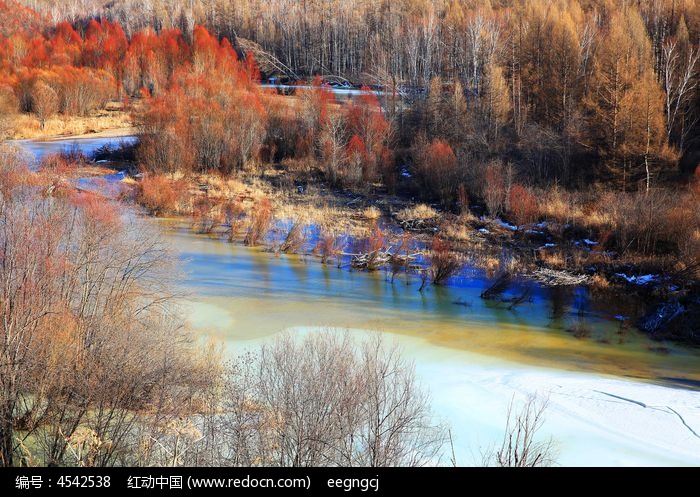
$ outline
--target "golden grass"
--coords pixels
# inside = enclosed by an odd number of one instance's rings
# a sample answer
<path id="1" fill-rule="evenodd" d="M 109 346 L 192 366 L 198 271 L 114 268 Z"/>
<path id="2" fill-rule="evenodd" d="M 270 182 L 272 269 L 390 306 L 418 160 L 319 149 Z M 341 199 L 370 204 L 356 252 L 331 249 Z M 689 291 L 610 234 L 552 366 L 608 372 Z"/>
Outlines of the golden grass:
<path id="1" fill-rule="evenodd" d="M 595 274 L 589 279 L 589 283 L 591 287 L 602 290 L 607 289 L 611 286 L 608 280 L 604 275 L 600 274 Z"/>
<path id="2" fill-rule="evenodd" d="M 376 220 L 380 218 L 382 214 L 378 208 L 374 206 L 369 206 L 361 211 L 361 216 L 367 220 Z"/>
<path id="3" fill-rule="evenodd" d="M 474 231 L 472 227 L 468 224 L 464 223 L 460 220 L 456 222 L 450 222 L 445 225 L 442 231 L 447 238 L 454 241 L 465 242 L 473 241 Z"/>
<path id="4" fill-rule="evenodd" d="M 547 191 L 541 191 L 540 195 L 543 201 L 539 202 L 539 215 L 550 221 L 554 221 L 563 224 L 569 223 L 580 226 L 591 228 L 599 228 L 614 225 L 614 214 L 611 210 L 615 204 L 615 199 L 607 196 L 598 199 L 594 202 L 589 199 L 585 199 L 583 194 L 566 192 L 558 188 Z"/>
<path id="5" fill-rule="evenodd" d="M 400 211 L 396 214 L 397 219 L 402 221 L 417 220 L 426 220 L 435 218 L 438 216 L 438 212 L 431 207 L 425 204 L 417 204 L 417 205 L 405 208 Z"/>
<path id="6" fill-rule="evenodd" d="M 538 252 L 539 259 L 543 262 L 548 266 L 552 268 L 561 269 L 565 268 L 567 264 L 567 260 L 565 254 L 560 251 L 551 251 L 543 249 Z"/>
<path id="7" fill-rule="evenodd" d="M 11 120 L 11 128 L 10 135 L 12 139 L 26 139 L 65 136 L 88 135 L 108 130 L 129 128 L 133 126 L 130 114 L 122 110 L 115 110 L 111 111 L 100 111 L 94 115 L 85 117 L 77 116 L 55 116 L 47 120 L 42 130 L 39 120 L 33 115 L 27 114 L 16 114 Z"/>

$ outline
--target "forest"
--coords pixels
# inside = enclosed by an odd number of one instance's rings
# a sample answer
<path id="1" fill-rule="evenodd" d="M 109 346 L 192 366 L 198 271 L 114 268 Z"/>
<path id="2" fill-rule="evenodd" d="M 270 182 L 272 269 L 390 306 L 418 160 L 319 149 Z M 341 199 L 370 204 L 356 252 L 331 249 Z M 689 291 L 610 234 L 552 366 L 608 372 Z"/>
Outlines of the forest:
<path id="1" fill-rule="evenodd" d="M 693 1 L 503 1 L 497 2 L 439 1 L 371 2 L 189 2 L 186 7 L 177 2 L 68 2 L 59 9 L 50 2 L 3 3 L 4 14 L 17 22 L 5 23 L 0 41 L 0 93 L 7 117 L 16 112 L 34 114 L 42 128 L 49 116 L 84 116 L 119 100 L 130 110 L 141 137 L 137 165 L 152 174 L 195 173 L 231 174 L 280 164 L 292 182 L 322 179 L 333 187 L 363 193 L 385 191 L 436 203 L 447 213 L 500 216 L 517 225 L 549 220 L 562 226 L 559 236 L 566 240 L 573 232 L 596 242 L 605 254 L 691 279 L 698 269 L 698 166 L 700 7 Z M 333 73 L 366 90 L 349 104 L 338 101 L 325 80 Z M 259 82 L 272 77 L 307 83 L 287 99 Z M 143 183 L 146 202 L 171 200 L 156 211 L 173 210 L 178 196 L 172 187 L 149 200 L 148 183 Z"/>
<path id="2" fill-rule="evenodd" d="M 355 342 L 329 334 L 296 342 L 287 336 L 225 366 L 219 350 L 198 346 L 175 307 L 173 257 L 138 216 L 118 215 L 121 203 L 135 204 L 154 217 L 187 216 L 195 232 L 253 246 L 270 245 L 274 253 L 304 253 L 310 224 L 317 230 L 310 252 L 325 264 L 349 257 L 355 270 L 417 275 L 421 288 L 446 285 L 466 262 L 485 271 L 493 283 L 480 297 L 497 300 L 518 275 L 555 285 L 584 284 L 602 300 L 623 292 L 638 293 L 648 306 L 636 326 L 652 336 L 698 346 L 700 339 L 700 5 L 696 0 L 239 0 L 118 0 L 0 1 L 0 141 L 50 136 L 74 123 L 87 123 L 85 131 L 131 126 L 137 143 L 99 153 L 129 167 L 130 188 L 111 201 L 69 186 L 65 179 L 89 162 L 81 153 L 46 156 L 35 170 L 13 149 L 0 146 L 0 313 L 3 317 L 0 368 L 0 464 L 151 465 L 427 465 L 445 455 L 449 430 L 433 420 L 428 397 L 415 380 L 412 365 L 380 341 Z M 548 445 L 506 447 L 486 462 L 507 466 L 524 451 L 537 452 L 524 465 L 551 463 Z M 539 427 L 541 412 L 531 401 L 520 414 Z M 527 291 L 507 303 L 513 308 L 531 298 Z M 374 426 L 371 420 L 384 413 L 386 426 Z M 35 303 L 35 292 L 52 297 Z M 326 370 L 331 357 L 345 358 Z M 298 368 L 288 357 L 302 357 Z M 360 240 L 349 248 L 348 235 Z"/>

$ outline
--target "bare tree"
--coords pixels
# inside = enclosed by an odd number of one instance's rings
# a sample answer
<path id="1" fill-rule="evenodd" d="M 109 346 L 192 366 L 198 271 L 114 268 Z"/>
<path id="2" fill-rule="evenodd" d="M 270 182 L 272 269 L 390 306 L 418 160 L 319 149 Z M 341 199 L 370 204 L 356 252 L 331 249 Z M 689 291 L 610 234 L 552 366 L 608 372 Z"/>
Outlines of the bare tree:
<path id="1" fill-rule="evenodd" d="M 347 158 L 345 152 L 347 140 L 347 132 L 346 119 L 342 114 L 335 112 L 330 112 L 326 121 L 322 126 L 319 138 L 319 144 L 322 158 L 324 165 L 324 171 L 328 180 L 332 184 L 337 185 L 342 179 L 344 171 L 343 170 Z"/>
<path id="2" fill-rule="evenodd" d="M 402 358 L 398 348 L 385 346 L 378 335 L 358 345 L 345 333 L 328 331 L 297 339 L 288 334 L 261 348 L 258 353 L 244 357 L 229 371 L 224 404 L 224 414 L 218 417 L 225 437 L 222 442 L 220 463 L 236 465 L 313 466 L 419 466 L 439 463 L 447 432 L 435 422 L 430 411 L 428 396 L 416 381 L 413 365 Z"/>
<path id="3" fill-rule="evenodd" d="M 40 123 L 42 130 L 45 126 L 46 120 L 58 112 L 59 106 L 59 99 L 55 90 L 51 86 L 39 80 L 34 86 L 32 97 L 33 105 L 33 109 Z"/>
<path id="4" fill-rule="evenodd" d="M 694 128 L 696 122 L 688 121 L 689 118 L 697 121 L 697 116 L 693 116 L 689 111 L 698 83 L 698 71 L 700 71 L 700 50 L 691 46 L 684 50 L 674 41 L 669 41 L 663 47 L 661 73 L 662 81 L 665 91 L 666 131 L 668 141 L 676 138 L 682 152 L 688 136 Z"/>
<path id="5" fill-rule="evenodd" d="M 167 440 L 177 419 L 189 417 L 196 409 L 199 395 L 208 391 L 208 364 L 213 363 L 193 348 L 178 316 L 172 291 L 173 261 L 168 250 L 150 228 L 132 215 L 121 215 L 119 207 L 100 197 L 66 192 L 56 197 L 39 194 L 52 191 L 37 179 L 28 187 L 6 169 L 14 167 L 3 159 L 0 178 L 0 320 L 0 465 L 26 463 L 29 457 L 40 464 L 100 465 L 161 463 L 145 440 Z"/>
<path id="6" fill-rule="evenodd" d="M 538 440 L 538 434 L 544 423 L 544 416 L 547 406 L 547 400 L 535 395 L 529 395 L 518 411 L 515 411 L 515 404 L 512 400 L 508 409 L 504 437 L 499 448 L 483 457 L 485 465 L 495 465 L 501 467 L 536 467 L 551 466 L 554 462 L 555 452 L 553 439 Z"/>

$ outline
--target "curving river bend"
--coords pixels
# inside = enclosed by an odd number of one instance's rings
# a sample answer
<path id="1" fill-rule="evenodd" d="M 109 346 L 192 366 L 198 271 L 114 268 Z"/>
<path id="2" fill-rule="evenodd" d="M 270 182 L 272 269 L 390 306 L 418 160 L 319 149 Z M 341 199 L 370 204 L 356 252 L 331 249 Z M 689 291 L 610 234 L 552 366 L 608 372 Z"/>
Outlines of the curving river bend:
<path id="1" fill-rule="evenodd" d="M 544 434 L 554 437 L 560 465 L 700 465 L 700 350 L 655 342 L 615 318 L 630 310 L 622 302 L 591 302 L 585 289 L 559 290 L 536 288 L 531 300 L 511 310 L 478 297 L 489 282 L 479 277 L 456 279 L 451 286 L 418 293 L 419 282 L 400 278 L 392 285 L 382 273 L 368 274 L 322 265 L 310 258 L 279 256 L 195 234 L 180 223 L 161 219 L 157 223 L 180 256 L 186 275 L 181 284 L 188 294 L 187 311 L 193 328 L 203 335 L 221 340 L 232 355 L 287 330 L 301 334 L 329 328 L 348 329 L 359 336 L 375 330 L 398 342 L 415 364 L 420 379 L 430 389 L 436 414 L 451 424 L 458 464 L 479 464 L 482 453 L 497 442 L 504 429 L 506 406 L 533 391 L 550 398 Z M 60 142 L 31 142 L 30 151 L 49 151 L 61 146 Z M 583 322 L 591 335 L 579 339 L 566 330 Z M 86 152 L 118 138 L 85 141 Z M 73 140 L 80 148 L 83 140 Z"/>

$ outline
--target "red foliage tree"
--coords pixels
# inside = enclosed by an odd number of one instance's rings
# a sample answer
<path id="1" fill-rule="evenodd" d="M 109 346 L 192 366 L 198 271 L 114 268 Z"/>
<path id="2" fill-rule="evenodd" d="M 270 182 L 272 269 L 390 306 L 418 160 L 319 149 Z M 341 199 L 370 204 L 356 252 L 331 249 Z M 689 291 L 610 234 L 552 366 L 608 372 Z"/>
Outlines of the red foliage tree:
<path id="1" fill-rule="evenodd" d="M 125 33 L 119 24 L 103 19 L 99 22 L 93 19 L 88 24 L 86 31 L 83 50 L 83 64 L 96 68 L 107 69 L 117 73 L 128 47 L 128 42 Z"/>
<path id="2" fill-rule="evenodd" d="M 340 175 L 340 180 L 344 185 L 351 186 L 357 186 L 365 176 L 365 171 L 370 160 L 366 146 L 362 138 L 355 133 L 350 139 L 347 145 L 346 150 L 347 158 L 342 169 L 339 171 Z"/>
<path id="3" fill-rule="evenodd" d="M 375 93 L 366 86 L 363 86 L 360 93 L 351 105 L 348 111 L 348 121 L 351 133 L 360 137 L 364 143 L 366 152 L 362 170 L 362 180 L 371 181 L 375 179 L 379 168 L 382 166 L 381 161 L 384 157 L 382 152 L 388 145 L 391 129 L 390 123 L 385 118 L 379 101 Z"/>
<path id="4" fill-rule="evenodd" d="M 538 205 L 536 197 L 525 187 L 520 184 L 514 184 L 510 191 L 509 198 L 510 210 L 515 222 L 519 225 L 527 224 L 536 220 L 538 212 Z"/>
<path id="5" fill-rule="evenodd" d="M 414 159 L 416 163 L 417 173 L 422 180 L 427 192 L 436 196 L 445 207 L 450 207 L 454 201 L 457 187 L 458 167 L 456 157 L 451 147 L 446 141 L 437 139 L 430 142 L 420 137 L 414 147 Z"/>

